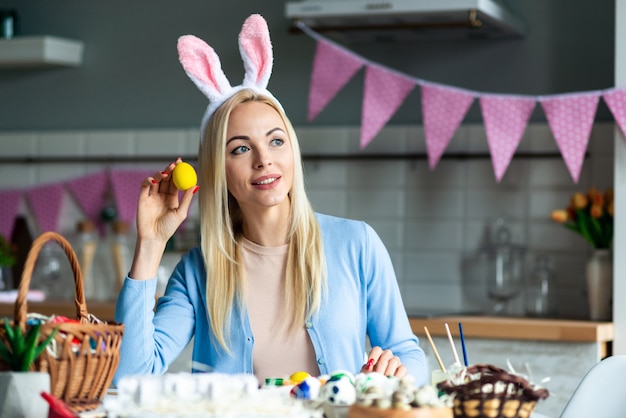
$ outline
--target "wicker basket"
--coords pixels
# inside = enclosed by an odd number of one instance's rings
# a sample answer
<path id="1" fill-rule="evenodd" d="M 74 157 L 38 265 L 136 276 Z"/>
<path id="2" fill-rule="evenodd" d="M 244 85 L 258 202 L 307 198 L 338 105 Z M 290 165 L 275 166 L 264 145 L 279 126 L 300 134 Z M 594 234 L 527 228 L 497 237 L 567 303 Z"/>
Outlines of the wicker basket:
<path id="1" fill-rule="evenodd" d="M 59 329 L 51 344 L 34 363 L 30 370 L 50 373 L 51 394 L 61 399 L 75 412 L 80 412 L 95 409 L 100 403 L 110 385 L 118 365 L 120 348 L 124 328 L 122 324 L 101 322 L 89 314 L 86 307 L 82 276 L 76 254 L 67 240 L 57 233 L 47 232 L 39 236 L 33 243 L 28 255 L 19 287 L 14 309 L 14 323 L 20 324 L 23 330 L 27 328 L 27 305 L 26 301 L 36 260 L 41 249 L 48 241 L 55 240 L 66 253 L 73 271 L 75 283 L 77 322 L 53 323 L 42 323 L 40 330 L 40 340 L 45 339 L 55 328 Z M 5 331 L 3 325 L 0 329 L 0 338 L 5 340 Z M 7 365 L 0 360 L 0 369 L 7 370 Z"/>
<path id="2" fill-rule="evenodd" d="M 467 375 L 479 374 L 478 379 L 456 385 L 450 381 L 445 381 L 437 385 L 439 389 L 454 396 L 454 418 L 527 418 L 532 414 L 538 401 L 546 398 L 550 395 L 545 388 L 534 388 L 525 378 L 510 373 L 503 369 L 490 365 L 474 365 L 467 368 Z"/>

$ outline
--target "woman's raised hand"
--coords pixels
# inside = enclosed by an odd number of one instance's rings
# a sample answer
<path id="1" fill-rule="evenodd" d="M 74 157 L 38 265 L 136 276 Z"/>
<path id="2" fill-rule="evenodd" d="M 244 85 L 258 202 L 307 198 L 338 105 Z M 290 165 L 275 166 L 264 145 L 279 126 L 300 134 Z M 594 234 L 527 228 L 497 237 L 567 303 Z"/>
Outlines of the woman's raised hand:
<path id="1" fill-rule="evenodd" d="M 158 172 L 142 181 L 137 212 L 137 220 L 138 238 L 159 241 L 165 243 L 170 239 L 181 224 L 187 217 L 193 194 L 197 192 L 199 185 L 184 192 L 179 200 L 179 191 L 171 179 L 171 175 L 176 165 L 180 163 L 182 159 L 178 158 L 174 163 L 170 163 L 162 172 Z"/>
<path id="2" fill-rule="evenodd" d="M 168 240 L 173 236 L 177 229 L 187 217 L 193 195 L 199 190 L 199 185 L 182 192 L 182 196 L 179 200 L 179 192 L 171 179 L 171 175 L 176 165 L 180 163 L 182 159 L 178 158 L 174 163 L 170 163 L 164 170 L 144 179 L 141 185 L 137 211 L 137 238 L 133 260 L 129 276 L 137 280 L 144 280 L 156 277 L 159 265 Z"/>

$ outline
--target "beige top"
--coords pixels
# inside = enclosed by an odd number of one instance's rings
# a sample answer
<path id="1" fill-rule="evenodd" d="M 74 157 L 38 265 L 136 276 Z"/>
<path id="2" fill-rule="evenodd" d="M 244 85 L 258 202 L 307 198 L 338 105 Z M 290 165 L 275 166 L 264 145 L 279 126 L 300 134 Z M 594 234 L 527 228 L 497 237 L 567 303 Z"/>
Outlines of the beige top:
<path id="1" fill-rule="evenodd" d="M 297 371 L 304 371 L 314 376 L 319 375 L 314 349 L 304 325 L 294 334 L 289 334 L 290 316 L 284 305 L 285 293 L 286 268 L 288 245 L 277 247 L 266 247 L 260 246 L 244 238 L 242 242 L 243 256 L 246 278 L 246 302 L 254 339 L 253 364 L 254 373 L 262 384 L 267 377 L 280 377 L 285 378 Z"/>

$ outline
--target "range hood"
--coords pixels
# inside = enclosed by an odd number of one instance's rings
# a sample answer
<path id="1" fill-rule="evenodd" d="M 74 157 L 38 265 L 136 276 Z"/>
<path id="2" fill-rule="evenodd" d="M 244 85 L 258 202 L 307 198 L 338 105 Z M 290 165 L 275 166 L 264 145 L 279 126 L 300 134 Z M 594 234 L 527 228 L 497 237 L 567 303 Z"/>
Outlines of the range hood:
<path id="1" fill-rule="evenodd" d="M 321 34 L 346 42 L 407 41 L 430 39 L 495 38 L 520 37 L 525 34 L 525 26 L 523 22 L 504 7 L 492 0 L 311 0 L 287 1 L 285 9 L 286 16 L 294 21 L 293 30 L 298 31 L 296 22 L 300 21 Z"/>

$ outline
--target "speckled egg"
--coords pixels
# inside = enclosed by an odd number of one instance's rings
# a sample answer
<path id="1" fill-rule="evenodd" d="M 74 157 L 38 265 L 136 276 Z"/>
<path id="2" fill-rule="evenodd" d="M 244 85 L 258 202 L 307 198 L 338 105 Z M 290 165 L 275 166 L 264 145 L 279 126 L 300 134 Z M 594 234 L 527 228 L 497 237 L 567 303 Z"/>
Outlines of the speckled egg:
<path id="1" fill-rule="evenodd" d="M 346 375 L 332 375 L 328 381 L 322 386 L 320 393 L 320 398 L 329 403 L 335 405 L 352 405 L 356 400 L 356 390 L 354 386 L 353 379 Z"/>

